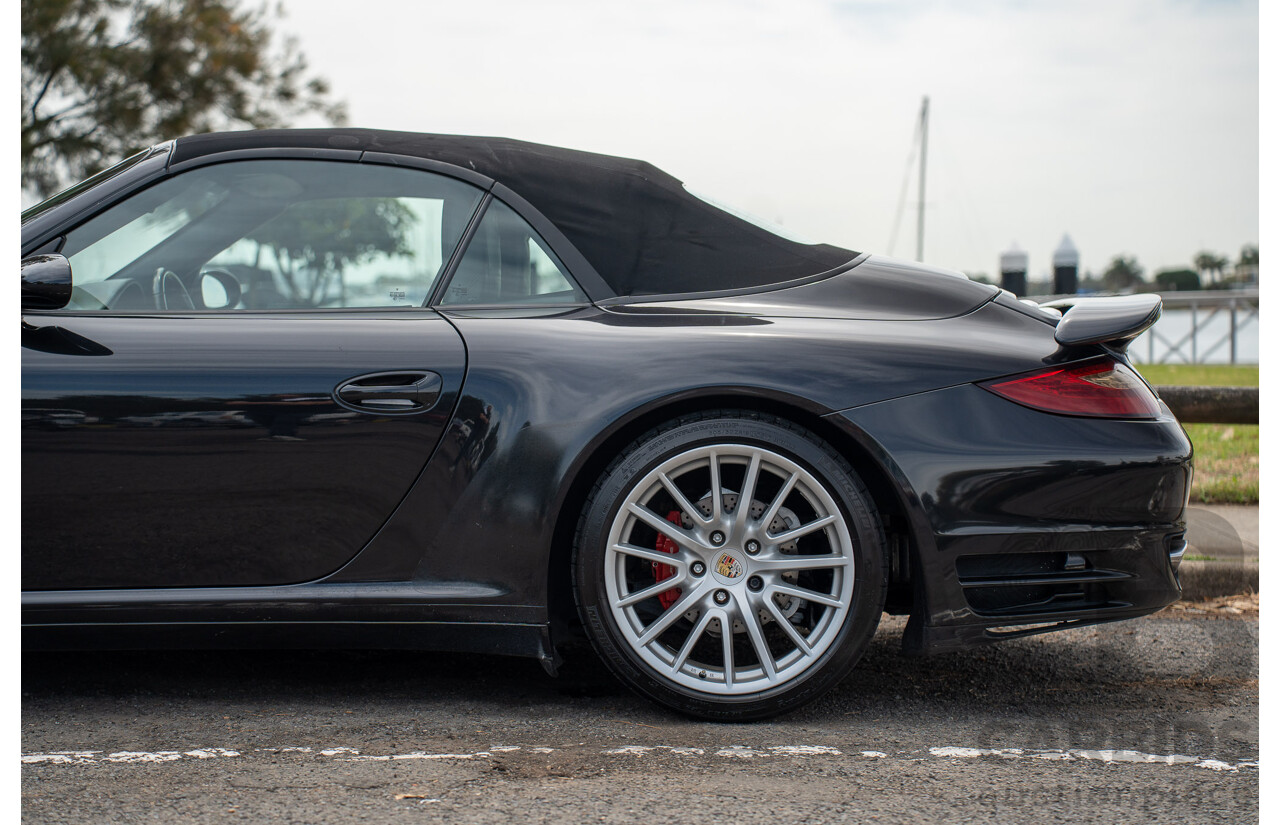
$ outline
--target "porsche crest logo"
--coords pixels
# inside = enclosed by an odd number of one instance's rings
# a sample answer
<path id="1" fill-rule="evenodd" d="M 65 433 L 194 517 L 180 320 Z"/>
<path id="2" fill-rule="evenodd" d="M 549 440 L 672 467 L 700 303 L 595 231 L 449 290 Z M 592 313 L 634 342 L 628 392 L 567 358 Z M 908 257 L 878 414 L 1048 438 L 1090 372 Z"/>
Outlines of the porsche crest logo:
<path id="1" fill-rule="evenodd" d="M 742 575 L 743 571 L 742 564 L 730 555 L 726 553 L 720 556 L 717 562 L 716 571 L 720 576 L 731 579 L 735 579 Z"/>

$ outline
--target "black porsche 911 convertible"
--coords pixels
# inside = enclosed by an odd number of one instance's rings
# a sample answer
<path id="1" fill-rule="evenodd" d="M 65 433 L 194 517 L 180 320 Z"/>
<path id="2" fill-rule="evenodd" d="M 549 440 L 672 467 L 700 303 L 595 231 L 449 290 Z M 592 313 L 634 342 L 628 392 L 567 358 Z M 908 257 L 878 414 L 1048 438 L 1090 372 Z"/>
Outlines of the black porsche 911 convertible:
<path id="1" fill-rule="evenodd" d="M 641 694 L 683 712 L 715 719 L 757 719 L 819 698 L 854 666 L 884 613 L 908 614 L 903 648 L 923 653 L 1148 614 L 1178 599 L 1192 448 L 1175 418 L 1126 361 L 1125 347 L 1160 315 L 1156 296 L 1082 300 L 1046 309 L 948 271 L 802 241 L 706 200 L 647 163 L 508 140 L 343 129 L 230 133 L 186 137 L 143 152 L 23 214 L 22 606 L 25 644 L 42 647 L 287 646 L 412 648 L 536 656 L 554 674 L 566 643 L 585 634 L 613 673 Z"/>

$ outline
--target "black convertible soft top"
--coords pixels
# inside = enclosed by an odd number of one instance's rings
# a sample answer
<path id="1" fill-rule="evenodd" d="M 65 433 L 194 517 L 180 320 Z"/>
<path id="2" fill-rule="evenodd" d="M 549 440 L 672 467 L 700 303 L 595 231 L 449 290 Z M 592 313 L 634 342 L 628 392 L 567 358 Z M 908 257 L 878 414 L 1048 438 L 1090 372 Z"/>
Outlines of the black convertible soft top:
<path id="1" fill-rule="evenodd" d="M 858 257 L 856 252 L 825 244 L 808 244 L 784 238 L 690 194 L 677 179 L 645 162 L 501 138 L 437 135 L 357 129 L 235 131 L 177 139 L 172 164 L 209 154 L 238 150 L 283 147 L 349 149 L 405 155 L 439 161 L 478 172 L 510 188 L 538 209 L 574 244 L 618 296 L 688 293 L 756 287 L 804 278 L 834 269 Z"/>

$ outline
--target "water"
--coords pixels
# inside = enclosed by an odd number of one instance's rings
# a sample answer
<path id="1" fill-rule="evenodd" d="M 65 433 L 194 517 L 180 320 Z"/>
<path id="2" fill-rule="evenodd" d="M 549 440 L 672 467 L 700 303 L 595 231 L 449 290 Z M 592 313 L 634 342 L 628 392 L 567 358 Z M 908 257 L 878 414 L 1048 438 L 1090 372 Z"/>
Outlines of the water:
<path id="1" fill-rule="evenodd" d="M 1129 348 L 1130 359 L 1138 363 L 1193 363 L 1191 339 L 1183 340 L 1191 331 L 1191 311 L 1187 309 L 1165 309 L 1160 319 L 1153 328 L 1136 339 Z M 1195 338 L 1196 343 L 1194 363 L 1231 364 L 1230 320 L 1230 308 L 1223 307 L 1212 318 L 1208 318 L 1210 311 L 1200 307 L 1197 311 L 1198 327 Z M 1250 316 L 1249 308 L 1239 308 L 1237 312 L 1236 364 L 1259 364 L 1259 315 Z M 1180 349 L 1174 346 L 1181 342 Z M 1153 337 L 1153 331 L 1159 334 Z"/>

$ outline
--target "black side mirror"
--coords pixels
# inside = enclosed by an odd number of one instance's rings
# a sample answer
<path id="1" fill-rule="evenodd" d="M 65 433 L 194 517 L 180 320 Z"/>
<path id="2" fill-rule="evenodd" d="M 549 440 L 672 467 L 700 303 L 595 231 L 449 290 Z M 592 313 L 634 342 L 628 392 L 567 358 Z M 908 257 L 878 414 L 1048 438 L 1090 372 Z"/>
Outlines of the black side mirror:
<path id="1" fill-rule="evenodd" d="M 24 259 L 21 264 L 22 292 L 22 310 L 54 310 L 64 308 L 69 301 L 72 291 L 72 272 L 68 259 L 61 254 L 40 254 Z"/>

